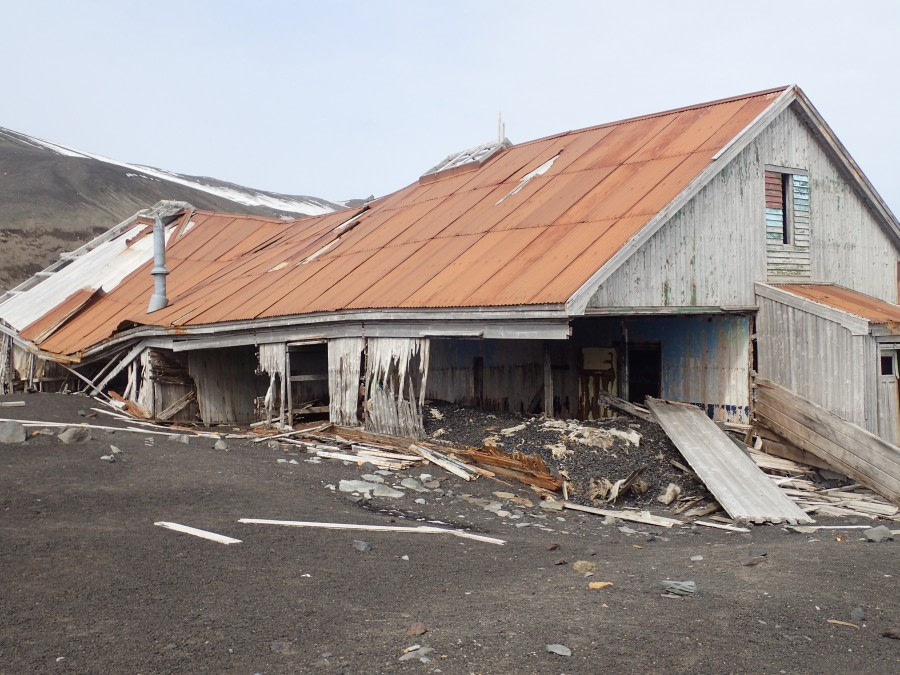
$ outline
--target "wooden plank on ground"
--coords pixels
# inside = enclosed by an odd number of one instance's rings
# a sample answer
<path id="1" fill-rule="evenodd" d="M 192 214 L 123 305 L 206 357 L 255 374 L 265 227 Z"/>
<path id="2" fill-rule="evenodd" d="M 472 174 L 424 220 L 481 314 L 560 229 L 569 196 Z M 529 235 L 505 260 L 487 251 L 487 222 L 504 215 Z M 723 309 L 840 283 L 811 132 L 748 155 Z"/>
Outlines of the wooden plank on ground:
<path id="1" fill-rule="evenodd" d="M 414 527 L 332 523 L 301 521 L 293 521 L 262 519 L 242 518 L 237 522 L 249 524 L 262 524 L 309 528 L 390 532 L 420 534 L 448 534 L 462 538 L 500 545 L 507 543 L 502 539 L 480 535 L 461 530 L 428 526 L 418 526 Z"/>
<path id="2" fill-rule="evenodd" d="M 243 542 L 238 539 L 200 529 L 172 522 L 158 521 L 154 525 L 175 531 L 188 534 L 205 539 L 227 545 Z"/>
<path id="3" fill-rule="evenodd" d="M 618 518 L 622 520 L 650 525 L 665 527 L 669 528 L 675 525 L 684 525 L 683 521 L 651 514 L 645 511 L 639 512 L 633 512 L 610 509 L 605 509 L 587 506 L 567 501 L 562 501 L 562 506 L 567 509 L 580 511 L 597 515 L 608 516 Z"/>

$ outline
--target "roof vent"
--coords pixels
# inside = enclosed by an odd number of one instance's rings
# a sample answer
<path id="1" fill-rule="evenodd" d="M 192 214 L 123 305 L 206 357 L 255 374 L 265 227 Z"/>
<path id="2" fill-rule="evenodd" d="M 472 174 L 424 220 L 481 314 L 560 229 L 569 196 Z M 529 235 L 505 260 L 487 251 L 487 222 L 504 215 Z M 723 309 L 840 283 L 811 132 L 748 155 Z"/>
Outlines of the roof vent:
<path id="1" fill-rule="evenodd" d="M 154 266 L 151 272 L 154 278 L 154 292 L 149 301 L 147 313 L 151 313 L 167 306 L 168 302 L 166 294 L 166 277 L 169 273 L 166 266 L 165 253 L 166 246 L 165 233 L 165 227 L 157 214 L 154 221 L 153 230 Z"/>
<path id="2" fill-rule="evenodd" d="M 419 183 L 426 183 L 444 176 L 476 169 L 483 165 L 490 159 L 513 144 L 505 137 L 501 140 L 493 141 L 452 154 L 420 176 Z"/>

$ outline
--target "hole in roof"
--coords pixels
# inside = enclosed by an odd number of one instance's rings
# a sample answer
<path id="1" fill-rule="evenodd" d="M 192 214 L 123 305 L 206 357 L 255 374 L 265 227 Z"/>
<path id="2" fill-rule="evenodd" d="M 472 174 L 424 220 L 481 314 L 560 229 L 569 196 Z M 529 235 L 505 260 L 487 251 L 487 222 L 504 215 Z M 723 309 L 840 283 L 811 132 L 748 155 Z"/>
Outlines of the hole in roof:
<path id="1" fill-rule="evenodd" d="M 559 157 L 559 153 L 538 167 L 521 178 L 517 186 L 497 202 L 496 205 L 498 205 L 507 199 L 515 195 L 519 192 L 533 179 L 538 176 L 542 175 L 548 171 Z"/>

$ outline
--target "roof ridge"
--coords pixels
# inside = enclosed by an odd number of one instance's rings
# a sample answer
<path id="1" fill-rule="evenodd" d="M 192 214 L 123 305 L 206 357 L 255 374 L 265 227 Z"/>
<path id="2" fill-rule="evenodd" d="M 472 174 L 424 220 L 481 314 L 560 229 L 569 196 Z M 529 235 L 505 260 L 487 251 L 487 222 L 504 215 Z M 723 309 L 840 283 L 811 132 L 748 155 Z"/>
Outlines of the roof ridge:
<path id="1" fill-rule="evenodd" d="M 570 135 L 654 118 L 723 104 L 744 99 L 749 99 L 784 92 L 797 85 L 786 85 L 769 89 L 709 101 L 621 119 L 596 125 L 566 131 L 513 144 L 510 149 L 526 146 L 535 143 L 563 137 Z"/>

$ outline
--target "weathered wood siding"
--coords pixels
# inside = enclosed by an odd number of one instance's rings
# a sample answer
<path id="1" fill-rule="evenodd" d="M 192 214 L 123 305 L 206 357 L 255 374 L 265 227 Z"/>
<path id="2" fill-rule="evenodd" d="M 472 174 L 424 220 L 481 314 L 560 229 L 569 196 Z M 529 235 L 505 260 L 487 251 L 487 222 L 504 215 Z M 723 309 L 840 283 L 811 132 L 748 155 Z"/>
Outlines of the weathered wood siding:
<path id="1" fill-rule="evenodd" d="M 581 319 L 573 325 L 573 350 L 595 347 L 615 347 L 623 359 L 625 334 L 630 343 L 659 343 L 661 360 L 661 398 L 693 404 L 704 410 L 714 420 L 748 424 L 750 413 L 750 321 L 747 316 L 702 316 L 599 318 Z M 619 364 L 618 379 L 626 377 Z M 619 383 L 619 396 L 624 392 Z"/>
<path id="2" fill-rule="evenodd" d="M 358 411 L 360 380 L 361 356 L 364 346 L 363 338 L 351 337 L 328 340 L 328 376 L 330 421 L 341 426 L 359 426 Z"/>
<path id="3" fill-rule="evenodd" d="M 196 384 L 201 417 L 205 424 L 247 424 L 255 420 L 254 402 L 256 397 L 264 394 L 269 380 L 257 374 L 257 358 L 254 348 L 250 347 L 189 351 L 188 365 L 190 374 Z"/>
<path id="4" fill-rule="evenodd" d="M 429 363 L 429 340 L 425 338 L 369 338 L 367 346 L 365 429 L 373 432 L 417 438 L 423 435 L 422 412 L 425 396 Z"/>
<path id="5" fill-rule="evenodd" d="M 541 340 L 432 339 L 427 398 L 479 406 L 488 410 L 522 412 L 528 410 L 534 401 L 541 401 L 544 378 L 544 348 Z"/>
<path id="6" fill-rule="evenodd" d="M 868 335 L 856 335 L 838 323 L 759 295 L 759 309 L 756 325 L 759 375 L 823 407 L 842 418 L 872 432 L 877 432 L 876 402 L 877 348 L 874 338 Z"/>
<path id="7" fill-rule="evenodd" d="M 774 281 L 787 277 L 794 279 L 809 279 L 811 271 L 810 264 L 810 214 L 809 181 L 808 176 L 797 174 L 791 176 L 789 186 L 782 186 L 782 174 L 765 171 L 766 189 L 766 267 L 768 278 Z M 784 190 L 779 206 L 770 205 L 773 175 L 778 182 L 778 188 Z M 785 218 L 789 233 L 788 242 L 784 242 Z M 784 196 L 788 199 L 790 203 L 785 203 Z"/>
<path id="8" fill-rule="evenodd" d="M 809 176 L 810 280 L 834 282 L 887 301 L 897 302 L 897 271 L 898 252 L 868 208 L 800 118 L 790 108 L 780 115 L 600 287 L 588 307 L 737 306 L 755 306 L 753 282 L 767 280 L 765 193 L 764 173 L 766 164 L 806 170 Z"/>

